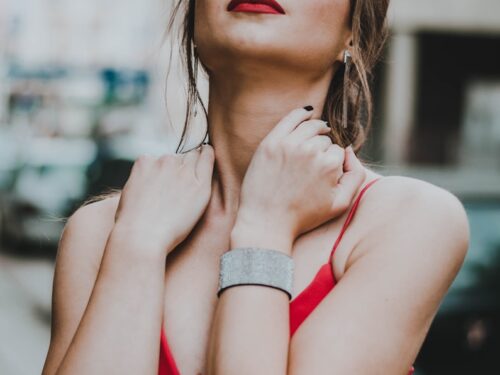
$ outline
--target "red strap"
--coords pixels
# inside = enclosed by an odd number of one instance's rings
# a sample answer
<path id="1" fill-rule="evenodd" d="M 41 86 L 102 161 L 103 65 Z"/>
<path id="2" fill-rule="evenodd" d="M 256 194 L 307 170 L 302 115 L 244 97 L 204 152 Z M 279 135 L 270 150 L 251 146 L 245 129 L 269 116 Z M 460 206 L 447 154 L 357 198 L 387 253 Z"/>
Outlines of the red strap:
<path id="1" fill-rule="evenodd" d="M 169 346 L 163 327 L 164 327 L 162 322 L 160 348 L 159 366 L 158 375 L 181 375 L 177 367 L 176 363 Z"/>
<path id="2" fill-rule="evenodd" d="M 367 183 L 358 195 L 354 203 L 349 212 L 348 216 L 343 225 L 334 245 L 332 249 L 329 257 L 328 264 L 332 264 L 332 258 L 335 251 L 338 246 L 343 235 L 354 215 L 356 211 L 358 205 L 362 197 L 368 188 L 372 185 L 383 177 L 379 177 Z"/>

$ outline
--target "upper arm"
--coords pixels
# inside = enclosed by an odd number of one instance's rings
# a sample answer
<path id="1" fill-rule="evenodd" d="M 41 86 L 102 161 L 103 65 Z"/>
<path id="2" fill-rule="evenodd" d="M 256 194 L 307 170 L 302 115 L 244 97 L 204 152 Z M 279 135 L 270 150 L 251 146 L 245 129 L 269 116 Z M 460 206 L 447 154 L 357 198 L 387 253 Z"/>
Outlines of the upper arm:
<path id="1" fill-rule="evenodd" d="M 114 217 L 119 197 L 112 197 L 80 207 L 68 220 L 61 235 L 57 252 L 52 293 L 52 311 L 51 340 L 44 366 L 43 374 L 54 374 L 62 360 L 68 348 L 80 322 L 90 297 L 97 276 L 106 242 L 114 222 Z"/>
<path id="2" fill-rule="evenodd" d="M 383 374 L 406 374 L 418 353 L 441 301 L 463 263 L 469 245 L 469 227 L 465 211 L 460 201 L 452 194 L 431 184 L 409 178 L 390 177 L 373 185 L 360 206 L 355 220 L 365 228 L 347 264 L 345 273 L 335 287 L 296 332 L 290 345 L 290 374 L 323 373 L 356 374 L 360 373 Z"/>

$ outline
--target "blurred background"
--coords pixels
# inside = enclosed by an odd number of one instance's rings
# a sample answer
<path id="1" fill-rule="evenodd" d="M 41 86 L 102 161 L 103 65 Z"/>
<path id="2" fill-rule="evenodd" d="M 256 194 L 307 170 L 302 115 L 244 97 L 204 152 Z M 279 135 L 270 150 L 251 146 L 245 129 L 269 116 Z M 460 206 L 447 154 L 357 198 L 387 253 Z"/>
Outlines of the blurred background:
<path id="1" fill-rule="evenodd" d="M 120 188 L 126 180 L 133 162 L 139 154 L 174 152 L 183 125 L 185 86 L 175 46 L 163 38 L 169 14 L 169 5 L 159 0 L 124 0 L 119 3 L 107 0 L 0 0 L 0 374 L 30 375 L 41 373 L 50 337 L 51 297 L 55 255 L 64 220 L 87 198 L 111 188 Z M 460 198 L 467 211 L 471 227 L 471 244 L 464 266 L 444 299 L 415 365 L 417 375 L 458 374 L 499 374 L 500 338 L 500 2 L 496 0 L 392 0 L 390 15 L 391 35 L 383 60 L 377 67 L 375 124 L 362 156 L 375 164 L 374 170 L 386 175 L 406 175 L 425 180 L 449 190 Z M 203 139 L 204 123 L 194 129 L 187 145 L 195 145 Z M 170 59 L 172 63 L 166 90 L 167 67 Z"/>

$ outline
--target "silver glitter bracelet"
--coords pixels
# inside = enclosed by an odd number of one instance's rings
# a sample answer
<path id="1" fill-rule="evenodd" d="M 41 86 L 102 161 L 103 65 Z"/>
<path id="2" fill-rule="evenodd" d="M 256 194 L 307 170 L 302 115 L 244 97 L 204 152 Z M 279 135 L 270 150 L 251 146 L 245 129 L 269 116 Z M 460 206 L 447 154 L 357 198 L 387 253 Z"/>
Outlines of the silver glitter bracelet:
<path id="1" fill-rule="evenodd" d="M 291 301 L 292 295 L 293 276 L 294 266 L 293 258 L 277 250 L 247 247 L 233 249 L 223 254 L 220 258 L 220 263 L 219 286 L 217 293 L 218 298 L 226 288 L 238 285 L 260 285 L 272 287 L 284 291 Z"/>

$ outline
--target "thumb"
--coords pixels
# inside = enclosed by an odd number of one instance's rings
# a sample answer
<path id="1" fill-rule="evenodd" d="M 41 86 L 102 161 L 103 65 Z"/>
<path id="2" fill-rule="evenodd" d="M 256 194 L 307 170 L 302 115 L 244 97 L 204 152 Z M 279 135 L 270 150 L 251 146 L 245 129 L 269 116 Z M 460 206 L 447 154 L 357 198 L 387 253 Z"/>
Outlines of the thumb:
<path id="1" fill-rule="evenodd" d="M 214 148 L 209 144 L 203 144 L 200 151 L 200 155 L 195 168 L 198 179 L 202 181 L 211 180 L 212 176 L 215 158 Z"/>
<path id="2" fill-rule="evenodd" d="M 335 198 L 336 206 L 348 208 L 354 196 L 363 182 L 366 176 L 366 170 L 353 151 L 352 146 L 348 146 L 345 150 L 344 168 L 344 172 L 338 182 L 337 189 L 337 193 Z"/>

